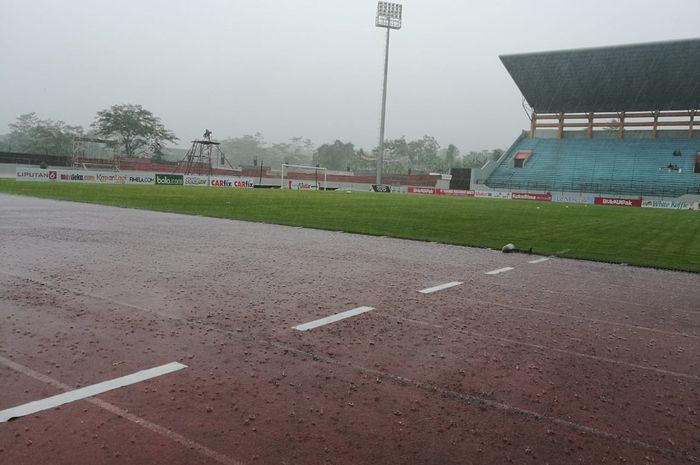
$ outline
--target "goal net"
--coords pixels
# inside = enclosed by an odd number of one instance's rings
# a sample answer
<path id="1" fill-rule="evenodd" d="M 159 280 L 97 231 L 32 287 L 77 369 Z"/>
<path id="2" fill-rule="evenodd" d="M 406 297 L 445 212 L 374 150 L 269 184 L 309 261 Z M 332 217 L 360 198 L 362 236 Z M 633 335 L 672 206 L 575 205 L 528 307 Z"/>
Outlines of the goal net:
<path id="1" fill-rule="evenodd" d="M 281 173 L 281 183 L 280 187 L 284 189 L 309 190 L 326 190 L 327 168 L 321 167 L 286 164 L 282 164 Z"/>

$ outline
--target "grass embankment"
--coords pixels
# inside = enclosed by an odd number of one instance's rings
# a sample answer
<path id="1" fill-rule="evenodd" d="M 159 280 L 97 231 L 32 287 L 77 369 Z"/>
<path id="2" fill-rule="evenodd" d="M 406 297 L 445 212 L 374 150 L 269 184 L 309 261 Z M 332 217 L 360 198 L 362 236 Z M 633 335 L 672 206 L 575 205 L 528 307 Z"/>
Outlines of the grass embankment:
<path id="1" fill-rule="evenodd" d="M 700 212 L 572 205 L 554 203 L 360 193 L 230 189 L 201 187 L 135 186 L 17 182 L 13 180 L 0 180 L 0 192 L 133 208 L 298 226 L 305 227 L 499 249 L 506 243 L 513 243 L 520 251 L 532 248 L 534 253 L 685 270 L 700 272 Z"/>

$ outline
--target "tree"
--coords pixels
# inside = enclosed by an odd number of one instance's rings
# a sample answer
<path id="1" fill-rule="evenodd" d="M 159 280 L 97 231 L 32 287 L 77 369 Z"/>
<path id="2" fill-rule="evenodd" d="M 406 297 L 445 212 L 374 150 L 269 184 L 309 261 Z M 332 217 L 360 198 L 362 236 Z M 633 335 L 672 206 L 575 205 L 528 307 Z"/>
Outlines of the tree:
<path id="1" fill-rule="evenodd" d="M 393 171 L 401 171 L 408 169 L 414 170 L 417 168 L 421 170 L 441 170 L 444 164 L 438 156 L 439 144 L 435 138 L 426 134 L 423 138 L 407 142 L 405 137 L 391 140 L 386 140 L 384 144 L 385 152 L 385 161 L 394 162 Z M 374 147 L 373 154 L 376 158 L 378 154 L 378 147 Z M 388 171 L 392 171 L 391 167 Z"/>
<path id="2" fill-rule="evenodd" d="M 459 150 L 454 144 L 449 144 L 446 150 L 445 155 L 445 162 L 448 168 L 454 166 L 456 161 L 459 156 Z"/>
<path id="3" fill-rule="evenodd" d="M 484 150 L 477 152 L 472 151 L 462 157 L 462 167 L 467 168 L 481 168 L 487 161 L 491 160 L 495 161 L 499 159 L 503 154 L 505 150 L 499 149 L 494 149 L 492 150 Z"/>
<path id="4" fill-rule="evenodd" d="M 354 145 L 351 143 L 344 143 L 337 139 L 333 144 L 324 144 L 319 147 L 314 154 L 312 162 L 322 167 L 325 167 L 332 170 L 344 170 L 351 165 L 355 158 L 355 154 Z"/>
<path id="5" fill-rule="evenodd" d="M 426 135 L 421 139 L 410 141 L 408 144 L 409 157 L 425 168 L 429 168 L 439 163 L 437 153 L 440 146 L 436 139 L 432 136 Z"/>
<path id="6" fill-rule="evenodd" d="M 225 153 L 227 158 L 232 164 L 243 165 L 251 165 L 267 159 L 269 159 L 263 136 L 258 132 L 253 135 L 245 135 L 233 138 L 227 137 L 221 144 L 221 150 Z"/>
<path id="7" fill-rule="evenodd" d="M 227 137 L 221 144 L 221 149 L 231 163 L 246 166 L 263 164 L 268 167 L 278 166 L 284 163 L 305 165 L 311 162 L 314 149 L 313 141 L 299 137 L 290 138 L 288 142 L 280 142 L 269 145 L 258 131 L 254 135 L 245 135 L 238 137 Z"/>
<path id="8" fill-rule="evenodd" d="M 368 154 L 362 149 L 357 150 L 354 158 L 352 162 L 347 165 L 346 168 L 351 168 L 347 171 L 357 171 L 367 173 L 372 172 L 373 174 L 376 170 L 376 154 Z"/>
<path id="9" fill-rule="evenodd" d="M 157 158 L 161 156 L 164 142 L 174 142 L 178 140 L 174 133 L 166 128 L 161 122 L 160 118 L 155 116 L 140 105 L 124 104 L 122 105 L 114 105 L 108 109 L 102 110 L 98 112 L 92 125 L 99 137 L 118 140 L 123 149 L 123 153 L 128 157 L 149 153 Z"/>
<path id="10" fill-rule="evenodd" d="M 385 158 L 387 157 L 391 159 L 399 159 L 403 160 L 408 159 L 412 163 L 414 160 L 410 158 L 412 155 L 408 148 L 408 144 L 404 136 L 400 138 L 391 140 L 390 138 L 384 142 Z M 378 154 L 378 147 L 376 151 Z"/>
<path id="11" fill-rule="evenodd" d="M 18 116 L 16 122 L 9 125 L 10 131 L 8 143 L 10 150 L 17 152 L 65 156 L 71 155 L 73 147 L 73 140 L 75 136 L 82 135 L 83 127 L 69 125 L 62 121 L 42 120 L 33 112 Z"/>
<path id="12" fill-rule="evenodd" d="M 484 151 L 477 152 L 475 151 L 471 151 L 462 158 L 462 167 L 467 168 L 481 168 L 486 162 L 489 158 L 487 153 Z"/>
<path id="13" fill-rule="evenodd" d="M 308 165 L 311 161 L 313 156 L 314 148 L 313 144 L 310 139 L 304 139 L 301 137 L 293 137 L 287 142 L 278 143 L 274 144 L 267 150 L 268 154 L 266 159 L 269 165 L 275 165 L 283 163 L 302 165 Z"/>
<path id="14" fill-rule="evenodd" d="M 290 143 L 286 145 L 289 147 L 290 154 L 288 158 L 290 163 L 301 164 L 308 164 L 313 158 L 315 147 L 311 139 L 305 139 L 299 136 L 290 138 Z"/>

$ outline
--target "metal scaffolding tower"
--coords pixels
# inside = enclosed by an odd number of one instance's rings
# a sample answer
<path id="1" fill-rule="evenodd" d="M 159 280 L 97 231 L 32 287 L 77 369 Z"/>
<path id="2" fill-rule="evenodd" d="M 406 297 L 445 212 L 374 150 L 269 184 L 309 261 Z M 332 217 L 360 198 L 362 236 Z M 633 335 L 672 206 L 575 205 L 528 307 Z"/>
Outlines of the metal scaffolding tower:
<path id="1" fill-rule="evenodd" d="M 216 156 L 220 151 L 219 146 L 219 142 L 214 142 L 210 140 L 197 140 L 192 141 L 192 145 L 185 157 L 178 166 L 178 168 L 182 167 L 182 172 L 187 175 L 192 174 L 198 174 L 211 176 L 212 172 L 212 155 Z"/>
<path id="2" fill-rule="evenodd" d="M 196 174 L 211 177 L 214 165 L 220 166 L 226 163 L 233 171 L 234 169 L 220 149 L 220 142 L 212 141 L 211 136 L 212 132 L 207 129 L 204 133 L 203 138 L 192 141 L 192 145 L 184 157 L 178 164 L 174 172 L 179 172 L 188 175 Z"/>

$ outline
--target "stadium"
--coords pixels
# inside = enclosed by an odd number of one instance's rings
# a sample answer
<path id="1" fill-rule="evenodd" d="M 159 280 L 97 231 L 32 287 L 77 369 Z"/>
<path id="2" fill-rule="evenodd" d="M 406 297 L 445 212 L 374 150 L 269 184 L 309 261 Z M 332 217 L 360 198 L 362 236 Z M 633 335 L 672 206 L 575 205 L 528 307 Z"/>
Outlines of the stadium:
<path id="1" fill-rule="evenodd" d="M 394 192 L 560 201 L 571 203 L 647 206 L 697 209 L 700 204 L 700 146 L 695 125 L 698 103 L 700 40 L 691 40 L 577 50 L 502 56 L 501 60 L 524 96 L 523 105 L 531 122 L 530 128 L 519 136 L 499 160 L 487 162 L 481 169 L 453 169 L 449 175 L 429 174 L 382 177 L 381 185 L 391 186 Z M 228 167 L 223 156 L 202 155 L 200 145 L 208 141 L 194 141 L 187 158 L 176 165 L 165 165 L 138 159 L 119 160 L 118 168 L 125 176 L 101 181 L 143 184 L 145 178 L 155 184 L 156 172 L 188 175 L 187 185 L 282 187 L 307 190 L 328 189 L 371 191 L 375 182 L 370 175 L 357 176 L 350 172 L 330 172 L 322 167 L 283 166 L 281 171 L 262 167 Z M 85 168 L 101 164 L 82 156 L 60 159 L 39 155 L 2 153 L 5 161 L 20 160 L 37 164 L 48 159 L 56 164 L 69 166 L 55 179 L 45 176 L 46 180 L 82 181 Z M 17 180 L 41 180 L 41 172 L 24 169 L 26 165 L 18 165 Z"/>
<path id="2" fill-rule="evenodd" d="M 501 157 L 479 169 L 374 179 L 317 167 L 283 166 L 281 170 L 228 167 L 219 156 L 192 156 L 184 163 L 167 165 L 140 160 L 120 160 L 119 171 L 97 169 L 90 160 L 51 160 L 49 169 L 14 165 L 16 181 L 3 181 L 1 194 L 0 293 L 0 459 L 3 463 L 296 464 L 440 464 L 571 463 L 700 464 L 700 328 L 697 273 L 662 270 L 652 256 L 640 269 L 606 257 L 596 236 L 584 239 L 588 251 L 571 251 L 574 234 L 597 227 L 583 213 L 593 209 L 612 223 L 634 223 L 646 213 L 652 229 L 675 231 L 673 222 L 696 225 L 698 212 L 615 208 L 700 209 L 700 143 L 695 130 L 700 84 L 700 39 L 614 47 L 501 56 L 502 62 L 523 94 L 531 124 Z M 467 217 L 493 221 L 510 209 L 509 223 L 486 231 L 500 246 L 520 221 L 532 220 L 523 238 L 535 255 L 461 246 L 435 236 L 462 207 L 467 209 L 455 228 L 465 237 Z M 400 230 L 392 238 L 381 229 L 347 229 L 333 223 L 349 202 L 362 203 L 370 225 L 397 222 Z M 245 202 L 255 203 L 256 212 L 275 202 L 283 204 L 289 217 L 235 216 Z M 666 269 L 684 259 L 698 271 L 698 254 L 681 252 Z M 123 208 L 130 189 L 139 199 L 135 209 Z M 194 211 L 182 207 L 191 192 L 198 198 Z M 402 235 L 426 224 L 427 235 Z M 396 206 L 407 199 L 412 203 L 409 215 Z M 330 199 L 330 206 L 319 209 L 312 199 Z M 639 248 L 631 234 L 617 239 Z M 697 235 L 682 250 L 696 251 Z M 232 212 L 216 217 L 212 205 Z M 23 154 L 30 164 L 47 160 Z M 297 222 L 305 213 L 316 222 Z M 70 197 L 70 187 L 86 196 Z"/>
<path id="3" fill-rule="evenodd" d="M 700 144 L 696 136 L 695 121 L 699 104 L 697 95 L 700 43 L 697 39 L 673 42 L 506 56 L 500 57 L 531 108 L 529 131 L 518 138 L 500 162 L 481 171 L 476 182 L 497 189 L 617 195 L 634 198 L 681 198 L 700 194 Z"/>

